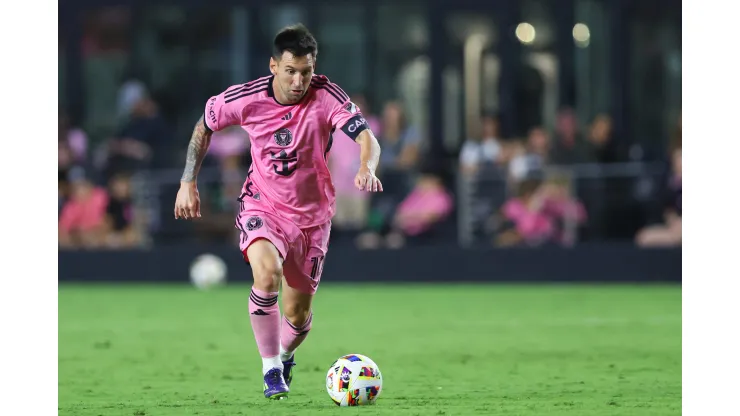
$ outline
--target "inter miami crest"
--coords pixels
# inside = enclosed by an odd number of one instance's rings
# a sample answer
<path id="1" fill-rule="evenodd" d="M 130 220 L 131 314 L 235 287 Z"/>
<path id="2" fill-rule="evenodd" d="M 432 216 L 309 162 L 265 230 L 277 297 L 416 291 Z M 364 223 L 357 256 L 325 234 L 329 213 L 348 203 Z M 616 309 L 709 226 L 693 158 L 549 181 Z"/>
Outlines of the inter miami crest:
<path id="1" fill-rule="evenodd" d="M 293 138 L 292 134 L 290 130 L 286 128 L 282 128 L 274 133 L 274 139 L 277 144 L 281 146 L 289 146 L 292 142 Z"/>
<path id="2" fill-rule="evenodd" d="M 246 223 L 246 227 L 248 231 L 253 231 L 258 229 L 262 227 L 263 226 L 263 222 L 261 218 L 256 216 L 253 216 L 248 219 Z"/>

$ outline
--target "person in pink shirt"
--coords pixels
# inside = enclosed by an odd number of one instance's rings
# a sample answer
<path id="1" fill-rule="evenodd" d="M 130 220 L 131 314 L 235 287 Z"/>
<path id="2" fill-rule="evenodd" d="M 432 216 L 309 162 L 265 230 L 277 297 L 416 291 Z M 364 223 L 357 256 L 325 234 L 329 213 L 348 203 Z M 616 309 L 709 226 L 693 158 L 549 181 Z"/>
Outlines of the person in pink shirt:
<path id="1" fill-rule="evenodd" d="M 542 183 L 537 179 L 525 179 L 519 185 L 517 197 L 509 199 L 501 208 L 502 215 L 504 223 L 511 226 L 500 233 L 497 240 L 500 246 L 514 246 L 518 245 L 533 246 L 539 245 L 549 241 L 554 237 L 556 230 L 554 219 L 544 212 L 544 200 L 538 192 Z"/>
<path id="2" fill-rule="evenodd" d="M 402 201 L 397 208 L 393 220 L 393 230 L 386 239 L 388 245 L 392 248 L 400 247 L 404 242 L 406 237 L 416 238 L 427 234 L 438 224 L 449 216 L 454 206 L 454 201 L 452 196 L 445 187 L 441 178 L 432 170 L 427 169 L 417 180 L 413 189 Z"/>
<path id="3" fill-rule="evenodd" d="M 66 248 L 85 247 L 95 247 L 101 244 L 103 236 L 108 203 L 108 195 L 105 189 L 94 185 L 85 175 L 84 171 L 80 167 L 71 169 L 69 176 L 71 187 L 70 197 L 64 204 L 61 211 L 59 222 L 59 245 Z"/>
<path id="4" fill-rule="evenodd" d="M 359 109 L 339 87 L 324 76 L 314 74 L 318 48 L 315 37 L 301 24 L 282 29 L 274 38 L 269 75 L 241 85 L 234 85 L 207 100 L 204 115 L 196 124 L 188 148 L 185 167 L 174 208 L 175 218 L 194 219 L 201 216 L 196 178 L 214 132 L 233 126 L 241 126 L 250 135 L 252 163 L 239 199 L 240 209 L 235 225 L 241 232 L 240 246 L 244 259 L 251 265 L 254 282 L 249 298 L 250 321 L 262 360 L 265 397 L 278 400 L 288 395 L 293 373 L 295 350 L 305 339 L 312 325 L 311 303 L 320 280 L 327 251 L 332 217 L 335 211 L 335 190 L 327 162 L 334 140 L 334 132 L 340 130 L 360 146 L 360 163 L 353 183 L 360 191 L 381 192 L 382 185 L 375 174 L 380 156 L 380 146 Z M 281 319 L 278 297 L 281 286 L 283 315 Z"/>
<path id="5" fill-rule="evenodd" d="M 508 200 L 501 209 L 504 229 L 499 235 L 497 241 L 499 246 L 536 246 L 548 243 L 569 244 L 574 243 L 574 236 L 571 230 L 584 222 L 586 218 L 586 213 L 582 204 L 568 195 L 566 186 L 559 181 L 550 181 L 544 184 L 538 179 L 525 179 L 519 185 L 518 195 Z"/>

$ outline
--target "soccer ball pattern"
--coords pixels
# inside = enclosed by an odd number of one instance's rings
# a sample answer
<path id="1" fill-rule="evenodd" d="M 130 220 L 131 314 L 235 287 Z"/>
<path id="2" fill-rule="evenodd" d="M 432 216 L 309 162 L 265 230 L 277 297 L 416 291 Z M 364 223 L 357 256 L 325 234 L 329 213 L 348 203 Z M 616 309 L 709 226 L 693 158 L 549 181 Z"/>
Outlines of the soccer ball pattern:
<path id="1" fill-rule="evenodd" d="M 370 405 L 375 403 L 382 389 L 382 375 L 377 365 L 368 357 L 358 354 L 349 354 L 340 358 L 332 364 L 327 373 L 326 384 L 327 392 L 337 406 L 351 406 Z"/>

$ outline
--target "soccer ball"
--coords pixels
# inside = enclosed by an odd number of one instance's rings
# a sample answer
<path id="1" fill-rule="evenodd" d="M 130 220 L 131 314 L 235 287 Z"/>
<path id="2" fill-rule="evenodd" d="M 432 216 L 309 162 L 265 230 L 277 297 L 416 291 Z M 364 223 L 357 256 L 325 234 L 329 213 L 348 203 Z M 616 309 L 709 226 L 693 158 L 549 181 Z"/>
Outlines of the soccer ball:
<path id="1" fill-rule="evenodd" d="M 327 373 L 326 384 L 327 392 L 337 406 L 357 406 L 374 404 L 381 391 L 382 385 L 382 375 L 377 365 L 368 357 L 358 354 L 350 354 L 340 358 L 332 364 Z"/>
<path id="2" fill-rule="evenodd" d="M 226 279 L 227 269 L 225 262 L 217 256 L 212 254 L 204 254 L 197 257 L 192 263 L 190 267 L 190 278 L 193 285 L 200 289 L 207 289 L 224 283 Z"/>

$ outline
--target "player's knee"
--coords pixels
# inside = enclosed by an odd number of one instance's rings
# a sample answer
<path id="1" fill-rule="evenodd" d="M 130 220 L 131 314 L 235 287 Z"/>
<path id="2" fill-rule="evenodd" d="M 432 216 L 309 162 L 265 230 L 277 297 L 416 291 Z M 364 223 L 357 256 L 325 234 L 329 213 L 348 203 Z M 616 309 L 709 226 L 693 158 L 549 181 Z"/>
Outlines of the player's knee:
<path id="1" fill-rule="evenodd" d="M 273 245 L 265 240 L 261 240 L 254 243 L 247 249 L 247 253 L 252 269 L 255 287 L 261 290 L 272 292 L 278 291 L 283 274 L 282 263 L 279 252 L 275 249 Z"/>
<path id="2" fill-rule="evenodd" d="M 254 281 L 256 287 L 262 290 L 273 292 L 278 290 L 282 275 L 282 267 L 278 259 L 267 259 L 264 261 L 256 263 L 252 263 Z"/>
<path id="3" fill-rule="evenodd" d="M 296 326 L 300 326 L 306 323 L 311 313 L 311 306 L 298 303 L 292 303 L 290 304 L 285 304 L 283 308 L 283 313 L 290 323 Z"/>

